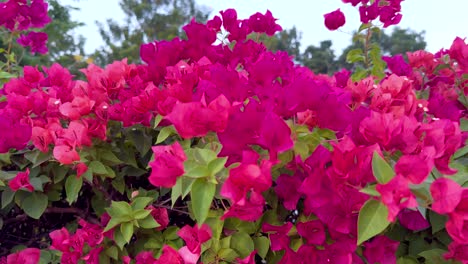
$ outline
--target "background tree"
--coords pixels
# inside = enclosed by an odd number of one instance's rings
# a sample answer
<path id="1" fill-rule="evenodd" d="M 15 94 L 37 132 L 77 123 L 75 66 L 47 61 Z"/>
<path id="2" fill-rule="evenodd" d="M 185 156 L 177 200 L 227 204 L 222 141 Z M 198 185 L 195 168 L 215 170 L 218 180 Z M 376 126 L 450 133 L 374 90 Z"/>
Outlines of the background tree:
<path id="1" fill-rule="evenodd" d="M 300 60 L 301 54 L 300 48 L 302 36 L 301 32 L 294 26 L 293 28 L 279 32 L 273 37 L 269 37 L 264 34 L 260 37 L 260 41 L 262 41 L 269 50 L 276 51 L 280 50 L 283 51 L 287 51 L 289 55 L 294 56 L 295 60 L 298 61 Z"/>
<path id="2" fill-rule="evenodd" d="M 336 71 L 337 67 L 334 52 L 332 48 L 332 41 L 330 40 L 320 41 L 320 46 L 318 47 L 311 45 L 308 46 L 302 54 L 300 58 L 300 63 L 309 68 L 316 73 L 331 74 Z"/>
<path id="3" fill-rule="evenodd" d="M 427 44 L 424 38 L 425 31 L 420 32 L 416 32 L 410 29 L 404 29 L 396 27 L 391 34 L 387 34 L 383 31 L 372 34 L 371 38 L 372 42 L 378 43 L 381 49 L 382 55 L 390 55 L 403 54 L 406 58 L 406 52 L 409 52 L 419 50 L 423 50 L 426 48 Z M 363 36 L 356 33 L 353 37 L 352 44 L 345 48 L 337 60 L 337 67 L 351 69 L 352 65 L 346 62 L 346 57 L 349 51 L 359 48 L 363 49 L 364 47 L 362 40 Z"/>
<path id="4" fill-rule="evenodd" d="M 319 46 L 309 45 L 301 52 L 301 32 L 294 27 L 291 29 L 282 31 L 269 39 L 264 35 L 260 38 L 268 48 L 274 51 L 278 50 L 287 51 L 290 55 L 294 56 L 297 62 L 309 68 L 316 73 L 330 74 L 341 68 L 351 69 L 352 65 L 346 62 L 346 57 L 349 51 L 359 48 L 363 50 L 364 46 L 362 41 L 363 35 L 355 33 L 351 44 L 343 50 L 340 56 L 336 56 L 332 46 L 332 40 L 321 41 Z M 424 50 L 427 44 L 424 38 L 425 31 L 417 32 L 411 30 L 396 27 L 392 33 L 388 34 L 383 31 L 373 33 L 371 38 L 372 42 L 378 43 L 381 49 L 382 55 L 392 55 L 401 54 L 405 55 L 409 51 Z"/>
<path id="5" fill-rule="evenodd" d="M 157 40 L 170 40 L 176 37 L 183 37 L 183 32 L 181 27 L 195 17 L 197 21 L 204 22 L 208 18 L 209 12 L 206 8 L 202 7 L 196 5 L 195 0 L 121 0 L 120 5 L 125 15 L 123 25 L 112 19 L 108 19 L 106 25 L 97 22 L 100 33 L 106 45 L 98 49 L 93 56 L 97 64 L 103 65 L 119 59 L 128 58 L 129 62 L 138 62 L 140 58 L 139 53 L 139 48 L 141 44 Z"/>

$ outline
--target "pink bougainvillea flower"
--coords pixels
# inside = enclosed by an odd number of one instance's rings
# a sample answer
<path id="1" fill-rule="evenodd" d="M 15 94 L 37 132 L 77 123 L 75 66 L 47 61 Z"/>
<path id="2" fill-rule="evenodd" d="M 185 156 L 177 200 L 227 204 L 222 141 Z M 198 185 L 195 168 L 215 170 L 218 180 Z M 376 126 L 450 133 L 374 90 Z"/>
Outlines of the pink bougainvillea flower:
<path id="1" fill-rule="evenodd" d="M 423 182 L 427 177 L 431 171 L 433 167 L 434 163 L 432 158 L 427 156 L 422 154 L 418 155 L 405 155 L 401 157 L 398 161 L 395 166 L 395 172 L 404 176 L 414 184 L 419 184 Z"/>
<path id="2" fill-rule="evenodd" d="M 46 54 L 48 51 L 48 47 L 47 49 L 46 43 L 48 39 L 48 35 L 46 33 L 42 32 L 36 32 L 32 31 L 25 35 L 21 35 L 18 39 L 17 41 L 21 46 L 26 47 L 30 47 L 31 49 L 31 53 L 36 54 L 34 53 Z"/>
<path id="3" fill-rule="evenodd" d="M 9 186 L 11 190 L 16 191 L 20 189 L 24 189 L 30 191 L 30 192 L 34 191 L 34 187 L 31 185 L 29 177 L 29 168 L 27 168 L 25 172 L 19 172 L 13 179 L 9 181 Z"/>
<path id="4" fill-rule="evenodd" d="M 468 220 L 463 218 L 456 214 L 451 214 L 453 215 L 450 215 L 449 219 L 446 223 L 446 230 L 452 239 L 456 242 L 461 243 L 465 243 L 465 245 L 468 238 Z"/>
<path id="5" fill-rule="evenodd" d="M 201 245 L 210 239 L 212 235 L 211 228 L 207 224 L 203 224 L 200 228 L 197 224 L 193 227 L 186 225 L 180 229 L 177 233 L 181 238 L 185 241 L 186 245 L 190 251 L 195 254 L 200 254 L 201 250 Z"/>
<path id="6" fill-rule="evenodd" d="M 48 3 L 43 0 L 33 0 L 29 6 L 29 10 L 28 14 L 30 19 L 31 27 L 37 28 L 41 28 L 43 27 L 52 21 L 50 17 L 48 15 Z"/>
<path id="7" fill-rule="evenodd" d="M 2 131 L 2 134 L 0 138 L 0 153 L 6 153 L 12 148 L 19 150 L 23 149 L 27 144 L 31 137 L 32 129 L 30 125 L 24 124 L 14 116 L 10 116 L 6 114 L 2 114 L 0 109 L 0 131 Z"/>
<path id="8" fill-rule="evenodd" d="M 247 164 L 243 163 L 239 166 L 230 170 L 228 179 L 226 181 L 223 185 L 221 191 L 221 195 L 232 200 L 235 204 L 236 203 L 244 199 L 249 191 L 253 191 L 259 193 L 266 191 L 270 187 L 272 183 L 271 176 L 269 169 L 271 169 L 271 165 L 268 161 L 263 161 L 261 166 L 254 164 Z"/>
<path id="9" fill-rule="evenodd" d="M 433 202 L 431 208 L 436 212 L 440 214 L 445 214 L 453 212 L 457 206 L 461 199 L 463 190 L 461 186 L 456 182 L 451 179 L 445 178 L 439 178 L 433 182 L 430 187 L 430 191 L 433 199 Z"/>
<path id="10" fill-rule="evenodd" d="M 103 228 L 99 225 L 90 223 L 82 219 L 81 218 L 78 222 L 81 227 L 81 231 L 83 231 L 85 235 L 86 241 L 87 244 L 92 247 L 95 247 L 102 243 L 102 242 L 104 238 L 103 232 Z"/>
<path id="11" fill-rule="evenodd" d="M 184 26 L 183 29 L 186 33 L 189 40 L 194 42 L 197 46 L 199 45 L 204 46 L 208 46 L 215 42 L 216 41 L 216 37 L 217 31 L 213 30 L 212 30 L 204 24 L 198 23 L 193 18 L 190 23 Z"/>
<path id="12" fill-rule="evenodd" d="M 379 18 L 382 23 L 384 23 L 383 27 L 385 28 L 391 25 L 396 25 L 400 22 L 402 18 L 402 14 L 398 12 L 400 11 L 400 10 L 391 6 L 384 6 L 380 8 L 379 13 Z"/>
<path id="13" fill-rule="evenodd" d="M 6 263 L 9 264 L 35 264 L 39 263 L 39 261 L 41 253 L 39 249 L 35 248 L 27 248 L 15 253 L 11 254 L 7 256 L 7 259 Z"/>
<path id="14" fill-rule="evenodd" d="M 369 263 L 373 263 L 390 264 L 396 263 L 396 251 L 398 247 L 400 242 L 392 240 L 385 236 L 376 236 L 371 241 L 364 243 L 364 251 L 363 255 Z"/>
<path id="15" fill-rule="evenodd" d="M 339 9 L 338 9 L 334 11 L 326 14 L 324 15 L 325 21 L 325 26 L 330 30 L 335 30 L 339 28 L 345 24 L 345 17 L 343 12 Z"/>
<path id="16" fill-rule="evenodd" d="M 412 68 L 409 64 L 405 62 L 404 57 L 400 54 L 396 54 L 398 55 L 390 56 L 382 56 L 382 60 L 386 62 L 389 69 L 390 70 L 395 74 L 399 76 L 411 76 L 412 72 Z"/>
<path id="17" fill-rule="evenodd" d="M 297 191 L 300 187 L 302 183 L 301 179 L 296 176 L 290 176 L 286 174 L 281 174 L 276 181 L 275 191 L 279 198 L 283 200 L 283 204 L 286 209 L 290 210 L 294 210 L 301 196 L 301 193 Z"/>
<path id="18" fill-rule="evenodd" d="M 265 14 L 258 13 L 258 12 L 251 16 L 248 20 L 248 24 L 250 28 L 254 32 L 261 33 L 265 33 L 269 36 L 272 36 L 277 32 L 282 30 L 282 27 L 275 22 L 277 19 L 274 18 L 272 14 L 268 9 Z"/>
<path id="19" fill-rule="evenodd" d="M 263 223 L 262 228 L 262 232 L 264 232 L 269 233 L 269 237 L 271 242 L 271 250 L 274 251 L 285 250 L 283 249 L 289 248 L 290 238 L 288 235 L 289 232 L 293 226 L 292 223 L 288 222 L 283 225 L 279 226 L 272 225 L 268 223 Z"/>
<path id="20" fill-rule="evenodd" d="M 321 245 L 325 242 L 326 236 L 325 232 L 325 228 L 323 224 L 320 220 L 313 220 L 311 221 L 305 222 L 301 222 L 297 223 L 297 230 L 300 236 L 306 239 L 306 240 L 308 244 L 317 245 Z"/>
<path id="21" fill-rule="evenodd" d="M 169 223 L 169 219 L 167 209 L 163 207 L 155 207 L 150 205 L 150 206 L 146 207 L 151 211 L 151 214 L 155 220 L 160 226 L 156 228 L 158 229 L 156 230 L 163 230 L 167 227 Z"/>
<path id="22" fill-rule="evenodd" d="M 398 173 L 395 177 L 386 184 L 377 184 L 376 189 L 381 195 L 382 202 L 387 206 L 388 210 L 388 221 L 393 222 L 398 214 L 402 209 L 409 208 L 415 208 L 418 204 L 416 200 L 414 195 L 408 187 L 409 181 Z"/>
<path id="23" fill-rule="evenodd" d="M 450 57 L 456 60 L 460 66 L 460 68 L 464 69 L 466 72 L 468 69 L 468 44 L 465 43 L 465 40 L 460 38 L 461 37 L 456 37 L 451 46 L 449 50 L 449 53 Z"/>
<path id="24" fill-rule="evenodd" d="M 70 143 L 66 141 L 63 141 L 63 144 L 57 145 L 55 146 L 53 150 L 53 154 L 54 158 L 62 164 L 66 165 L 71 164 L 72 164 L 76 161 L 80 161 L 80 156 L 76 150 L 75 145 Z"/>
<path id="25" fill-rule="evenodd" d="M 159 263 L 155 257 L 154 259 L 153 252 L 149 251 L 142 251 L 138 253 L 138 254 L 135 258 L 135 264 L 157 264 Z"/>
<path id="26" fill-rule="evenodd" d="M 86 261 L 86 264 L 98 264 L 100 263 L 99 258 L 100 253 L 104 250 L 104 247 L 100 246 L 102 247 L 98 247 L 91 249 L 89 253 L 85 256 L 82 259 Z"/>
<path id="27" fill-rule="evenodd" d="M 345 88 L 347 86 L 349 78 L 350 78 L 351 74 L 351 72 L 346 69 L 342 69 L 342 70 L 335 73 L 334 76 L 336 83 L 337 86 L 341 88 Z"/>
<path id="28" fill-rule="evenodd" d="M 223 220 L 227 218 L 237 218 L 243 221 L 253 222 L 259 219 L 262 215 L 265 203 L 265 200 L 261 194 L 257 192 L 251 192 L 249 197 L 245 198 L 238 202 L 231 205 L 231 206 L 224 214 L 221 218 Z"/>
<path id="29" fill-rule="evenodd" d="M 84 163 L 79 163 L 75 165 L 75 168 L 77 173 L 77 177 L 80 178 L 82 174 L 83 175 L 88 169 L 88 166 Z"/>
<path id="30" fill-rule="evenodd" d="M 202 102 L 179 103 L 175 105 L 171 113 L 166 117 L 174 126 L 182 138 L 189 138 L 201 136 L 205 136 L 209 131 L 220 132 L 224 131 L 227 125 L 229 114 L 230 104 L 224 95 L 220 95 L 207 106 Z"/>
<path id="31" fill-rule="evenodd" d="M 200 254 L 196 254 L 190 251 L 187 246 L 186 246 L 179 248 L 178 252 L 184 261 L 183 264 L 197 264 L 200 257 Z M 166 262 L 161 262 L 161 264 L 168 263 Z M 178 263 L 180 262 L 176 262 L 174 263 Z"/>
<path id="32" fill-rule="evenodd" d="M 362 5 L 359 7 L 360 19 L 362 23 L 366 24 L 375 19 L 379 16 L 379 3 L 380 2 L 376 1 L 372 4 L 367 6 Z"/>
<path id="33" fill-rule="evenodd" d="M 424 217 L 419 210 L 417 210 L 403 209 L 398 215 L 398 219 L 401 225 L 410 230 L 414 231 L 418 231 L 423 230 L 431 226 L 430 225 L 429 223 Z"/>
<path id="34" fill-rule="evenodd" d="M 49 237 L 51 238 L 52 242 L 51 249 L 54 249 L 63 252 L 65 252 L 69 251 L 69 247 L 68 242 L 70 238 L 70 235 L 67 229 L 63 227 L 62 229 L 56 230 L 49 233 Z"/>
<path id="35" fill-rule="evenodd" d="M 236 261 L 237 264 L 255 264 L 255 256 L 257 252 L 257 250 L 253 250 L 249 255 L 242 259 L 241 258 L 237 258 Z"/>
<path id="36" fill-rule="evenodd" d="M 270 155 L 270 159 L 273 163 L 277 161 L 277 153 L 286 151 L 293 147 L 294 144 L 291 138 L 291 130 L 282 118 L 275 114 L 271 112 L 265 116 L 262 125 L 260 132 L 260 137 L 257 143 L 264 148 L 269 150 Z"/>
<path id="37" fill-rule="evenodd" d="M 44 128 L 36 126 L 32 128 L 32 134 L 31 139 L 35 147 L 42 151 L 42 152 L 47 153 L 49 149 L 49 145 L 53 142 L 53 139 L 51 135 L 49 130 Z"/>
<path id="38" fill-rule="evenodd" d="M 465 264 L 468 263 L 468 244 L 464 242 L 461 243 L 457 242 L 453 242 L 449 244 L 448 249 L 449 253 L 444 254 L 444 258 L 448 260 L 449 259 L 454 259 L 460 261 Z"/>
<path id="39" fill-rule="evenodd" d="M 155 186 L 160 187 L 158 186 L 169 188 L 175 185 L 177 178 L 184 174 L 184 162 L 187 158 L 182 147 L 178 141 L 172 145 L 162 146 L 156 146 L 152 147 L 154 154 L 154 161 L 150 162 L 149 164 L 152 170 L 149 179 L 150 183 Z"/>
<path id="40" fill-rule="evenodd" d="M 166 264 L 170 263 L 177 264 L 192 264 L 192 263 L 185 261 L 183 257 L 178 251 L 171 247 L 167 245 L 164 245 L 162 249 L 162 253 L 158 260 L 152 263 L 157 264 Z M 193 262 L 193 264 L 196 264 L 196 262 Z"/>

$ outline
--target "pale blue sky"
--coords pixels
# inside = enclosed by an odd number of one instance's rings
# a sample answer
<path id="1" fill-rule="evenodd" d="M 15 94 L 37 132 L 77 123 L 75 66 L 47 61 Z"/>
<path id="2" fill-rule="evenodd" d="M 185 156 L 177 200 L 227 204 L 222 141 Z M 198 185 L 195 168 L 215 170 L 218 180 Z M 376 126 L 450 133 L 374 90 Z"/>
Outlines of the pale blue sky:
<path id="1" fill-rule="evenodd" d="M 217 15 L 220 10 L 235 8 L 240 18 L 246 18 L 256 12 L 265 12 L 268 8 L 278 20 L 279 24 L 285 29 L 290 28 L 295 25 L 302 33 L 302 49 L 310 44 L 317 45 L 321 40 L 331 39 L 337 55 L 341 54 L 342 49 L 349 45 L 351 37 L 351 32 L 359 27 L 359 19 L 358 10 L 348 4 L 344 4 L 339 0 L 291 0 L 287 1 L 281 0 L 197 0 L 197 4 L 206 6 L 212 10 L 211 16 Z M 426 30 L 425 40 L 428 44 L 427 51 L 435 52 L 442 48 L 449 48 L 453 40 L 457 36 L 464 38 L 468 37 L 468 0 L 407 0 L 402 3 L 403 18 L 399 26 L 417 31 Z M 118 4 L 119 0 L 81 0 L 77 2 L 70 0 L 62 0 L 61 2 L 81 8 L 81 12 L 72 12 L 73 18 L 86 23 L 86 26 L 79 29 L 77 33 L 82 34 L 87 38 L 85 50 L 91 52 L 103 43 L 94 21 L 96 20 L 104 22 L 107 18 L 122 19 L 123 15 Z M 338 7 L 346 14 L 347 24 L 338 31 L 328 31 L 323 24 L 323 14 L 336 10 Z"/>

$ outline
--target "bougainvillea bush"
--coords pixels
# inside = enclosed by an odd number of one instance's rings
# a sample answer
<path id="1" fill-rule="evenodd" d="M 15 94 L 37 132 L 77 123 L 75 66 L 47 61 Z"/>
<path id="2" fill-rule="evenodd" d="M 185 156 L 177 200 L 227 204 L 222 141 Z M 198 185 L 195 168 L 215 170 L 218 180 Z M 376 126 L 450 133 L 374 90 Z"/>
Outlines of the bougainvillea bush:
<path id="1" fill-rule="evenodd" d="M 338 263 L 468 263 L 468 148 L 464 145 L 467 137 L 468 46 L 463 39 L 456 38 L 450 49 L 432 53 L 420 51 L 390 57 L 381 55 L 378 46 L 370 42 L 370 34 L 378 34 L 379 24 L 385 27 L 396 24 L 401 20 L 400 0 L 374 1 L 344 1 L 358 7 L 363 25 L 358 29 L 366 48 L 350 51 L 347 59 L 355 65 L 353 71 L 341 70 L 332 76 L 318 75 L 299 65 L 285 52 L 271 52 L 256 40 L 260 34 L 272 35 L 282 29 L 270 12 L 253 14 L 249 19 L 239 19 L 234 9 L 223 11 L 205 24 L 193 21 L 184 27 L 186 38 L 148 43 L 141 46 L 142 64 L 128 64 L 124 58 L 102 68 L 92 64 L 82 70 L 86 80 L 79 80 L 57 63 L 48 68 L 24 66 L 21 76 L 10 78 L 0 91 L 0 182 L 1 198 L 0 223 L 1 263 L 135 263 L 139 264 L 170 263 Z M 47 23 L 47 4 L 42 1 L 10 1 L 2 4 L 0 23 L 16 37 L 30 25 L 40 27 Z M 345 23 L 345 15 L 339 9 L 324 16 L 325 25 L 334 31 Z M 35 52 L 46 51 L 33 32 L 17 39 Z M 40 4 L 43 13 L 23 11 Z M 42 22 L 33 22 L 32 14 L 38 15 Z"/>

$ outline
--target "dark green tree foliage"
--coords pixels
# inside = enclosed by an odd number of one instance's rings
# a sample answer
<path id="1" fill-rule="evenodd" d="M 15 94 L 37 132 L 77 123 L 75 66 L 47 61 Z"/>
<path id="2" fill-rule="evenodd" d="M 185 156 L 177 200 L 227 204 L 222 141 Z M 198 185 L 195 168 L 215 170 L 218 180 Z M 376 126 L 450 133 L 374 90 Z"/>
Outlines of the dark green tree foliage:
<path id="1" fill-rule="evenodd" d="M 404 29 L 396 27 L 390 35 L 382 31 L 378 32 L 373 32 L 371 38 L 372 42 L 378 43 L 381 49 L 383 55 L 392 55 L 401 54 L 406 57 L 406 52 L 408 52 L 425 49 L 427 44 L 424 38 L 425 31 L 420 32 L 416 32 L 410 29 Z M 352 65 L 346 62 L 346 56 L 350 50 L 358 48 L 364 49 L 363 40 L 366 36 L 362 34 L 355 34 L 352 40 L 352 44 L 343 50 L 343 52 L 337 60 L 337 66 L 340 68 L 345 68 L 350 69 Z"/>
<path id="2" fill-rule="evenodd" d="M 312 45 L 309 45 L 301 56 L 300 61 L 303 65 L 311 69 L 316 73 L 331 74 L 336 71 L 337 67 L 335 59 L 334 51 L 332 49 L 332 41 L 330 40 L 320 41 L 320 46 L 316 47 Z"/>
<path id="3" fill-rule="evenodd" d="M 121 0 L 120 5 L 125 15 L 124 23 L 120 23 L 112 19 L 108 19 L 106 25 L 98 23 L 100 33 L 106 45 L 97 50 L 93 56 L 97 64 L 103 65 L 113 61 L 128 58 L 129 62 L 139 62 L 139 48 L 141 44 L 157 40 L 170 40 L 176 37 L 183 37 L 182 26 L 194 18 L 198 21 L 203 22 L 208 18 L 209 12 L 202 7 L 197 6 L 194 0 Z"/>
<path id="4" fill-rule="evenodd" d="M 350 45 L 344 49 L 340 56 L 336 56 L 333 50 L 332 41 L 330 40 L 321 41 L 319 46 L 308 45 L 302 53 L 300 48 L 301 44 L 301 34 L 294 26 L 292 29 L 282 31 L 269 39 L 265 36 L 261 36 L 260 38 L 268 48 L 274 51 L 279 50 L 286 51 L 295 58 L 297 62 L 309 68 L 316 73 L 330 74 L 342 68 L 350 69 L 352 65 L 346 62 L 346 56 L 350 50 L 359 48 L 364 50 L 363 40 L 366 38 L 365 31 L 360 34 L 355 34 Z M 402 29 L 397 27 L 391 34 L 387 34 L 383 31 L 379 32 L 372 32 L 371 41 L 379 44 L 383 55 L 405 54 L 409 51 L 423 50 L 427 46 L 424 37 L 425 31 L 419 33 L 409 29 Z"/>
<path id="5" fill-rule="evenodd" d="M 289 55 L 294 56 L 295 60 L 298 61 L 301 55 L 300 52 L 301 39 L 302 37 L 300 32 L 294 27 L 288 30 L 284 30 L 278 33 L 274 37 L 269 37 L 264 34 L 259 38 L 265 45 L 269 49 L 273 51 L 277 51 L 279 50 L 283 51 L 287 51 Z"/>

